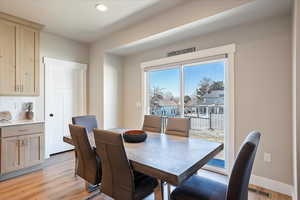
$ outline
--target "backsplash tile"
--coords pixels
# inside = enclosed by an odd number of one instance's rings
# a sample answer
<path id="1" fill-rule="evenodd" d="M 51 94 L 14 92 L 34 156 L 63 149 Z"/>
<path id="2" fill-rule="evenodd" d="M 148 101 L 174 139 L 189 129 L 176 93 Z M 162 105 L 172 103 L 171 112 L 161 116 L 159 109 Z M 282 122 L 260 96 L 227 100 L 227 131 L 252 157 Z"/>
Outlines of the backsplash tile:
<path id="1" fill-rule="evenodd" d="M 12 97 L 0 96 L 0 112 L 3 111 L 7 111 L 11 112 L 12 116 L 12 120 L 21 120 L 25 119 L 24 104 L 30 102 L 34 103 L 33 104 L 33 111 L 35 114 L 36 97 Z"/>

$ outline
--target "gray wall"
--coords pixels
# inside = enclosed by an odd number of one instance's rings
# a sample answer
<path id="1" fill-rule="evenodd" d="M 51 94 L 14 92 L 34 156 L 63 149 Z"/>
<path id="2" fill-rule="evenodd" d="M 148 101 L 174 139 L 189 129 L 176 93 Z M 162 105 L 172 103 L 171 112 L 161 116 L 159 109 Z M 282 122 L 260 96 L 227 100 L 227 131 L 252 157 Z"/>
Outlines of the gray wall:
<path id="1" fill-rule="evenodd" d="M 122 91 L 122 73 L 123 75 L 122 57 L 109 54 L 105 54 L 104 65 L 104 83 L 105 81 L 104 88 L 104 105 L 103 109 L 104 111 L 104 115 L 106 119 L 104 122 L 103 127 L 105 129 L 109 129 L 118 127 L 122 127 L 122 96 L 123 98 Z"/>
<path id="2" fill-rule="evenodd" d="M 69 61 L 73 61 L 83 63 L 88 63 L 89 61 L 89 46 L 86 44 L 82 43 L 59 36 L 50 33 L 42 32 L 41 35 L 41 40 L 40 44 L 41 48 L 41 57 L 47 56 L 47 57 L 65 60 Z"/>
<path id="3" fill-rule="evenodd" d="M 141 110 L 135 104 L 141 101 L 141 82 L 140 63 L 164 57 L 168 51 L 182 49 L 188 47 L 196 46 L 200 49 L 204 49 L 234 43 L 237 45 L 235 69 L 236 75 L 235 87 L 236 91 L 235 104 L 236 116 L 235 138 L 236 142 L 235 147 L 237 150 L 243 140 L 250 131 L 255 129 L 262 132 L 262 139 L 254 167 L 254 174 L 263 177 L 271 179 L 292 185 L 293 181 L 292 172 L 292 84 L 292 59 L 291 44 L 292 26 L 290 17 L 280 17 L 261 21 L 257 23 L 247 24 L 222 31 L 180 42 L 170 45 L 125 57 L 124 59 L 123 80 L 123 123 L 125 127 L 138 127 L 140 123 Z M 272 163 L 267 163 L 263 161 L 263 152 L 268 152 L 272 154 Z"/>
<path id="4" fill-rule="evenodd" d="M 300 143 L 300 5 L 299 0 L 295 0 L 294 2 L 293 25 L 293 113 L 293 141 L 294 149 L 293 147 L 294 161 L 294 185 L 295 195 L 296 199 L 300 199 Z"/>

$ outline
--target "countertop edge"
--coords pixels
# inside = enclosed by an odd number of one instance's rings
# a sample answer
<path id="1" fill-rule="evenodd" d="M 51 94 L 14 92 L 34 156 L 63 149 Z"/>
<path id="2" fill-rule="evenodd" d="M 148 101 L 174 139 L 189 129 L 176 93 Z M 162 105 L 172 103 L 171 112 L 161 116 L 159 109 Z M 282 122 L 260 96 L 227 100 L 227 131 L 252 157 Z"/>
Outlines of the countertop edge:
<path id="1" fill-rule="evenodd" d="M 40 122 L 39 120 L 35 121 L 27 121 L 23 120 L 25 121 L 20 121 L 4 122 L 0 122 L 0 128 L 8 127 L 13 126 L 26 125 L 35 124 L 39 124 L 43 123 L 43 124 L 46 122 L 41 120 Z"/>

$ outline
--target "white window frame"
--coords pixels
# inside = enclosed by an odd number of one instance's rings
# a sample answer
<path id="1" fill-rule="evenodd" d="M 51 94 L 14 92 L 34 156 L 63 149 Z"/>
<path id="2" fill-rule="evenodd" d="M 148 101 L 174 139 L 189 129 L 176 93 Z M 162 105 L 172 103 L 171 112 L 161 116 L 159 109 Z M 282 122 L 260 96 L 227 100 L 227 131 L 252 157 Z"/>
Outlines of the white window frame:
<path id="1" fill-rule="evenodd" d="M 224 130 L 226 134 L 224 139 L 227 150 L 225 154 L 225 167 L 226 171 L 223 171 L 217 168 L 209 166 L 208 169 L 221 173 L 230 174 L 234 162 L 235 146 L 235 79 L 234 60 L 236 48 L 235 44 L 231 44 L 223 46 L 207 49 L 185 54 L 159 59 L 141 63 L 141 117 L 143 118 L 145 112 L 148 106 L 148 100 L 149 96 L 148 91 L 146 87 L 149 84 L 145 82 L 149 80 L 146 76 L 149 70 L 161 70 L 169 68 L 173 68 L 179 65 L 176 63 L 192 61 L 190 62 L 193 63 L 193 60 L 197 60 L 220 55 L 227 55 L 227 61 L 225 67 L 225 87 L 227 89 L 224 101 L 225 120 Z M 180 77 L 180 82 L 182 82 L 180 92 L 182 94 L 184 87 L 182 79 L 184 77 Z M 183 70 L 183 65 L 181 65 L 179 70 Z M 180 74 L 183 76 L 183 73 Z"/>

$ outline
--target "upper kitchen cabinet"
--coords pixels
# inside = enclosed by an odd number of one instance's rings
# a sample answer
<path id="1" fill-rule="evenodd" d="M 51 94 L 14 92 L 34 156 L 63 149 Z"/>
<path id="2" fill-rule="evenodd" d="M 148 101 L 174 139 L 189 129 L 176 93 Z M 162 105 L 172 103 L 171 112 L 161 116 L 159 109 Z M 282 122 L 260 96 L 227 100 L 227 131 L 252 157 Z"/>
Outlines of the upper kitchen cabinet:
<path id="1" fill-rule="evenodd" d="M 40 75 L 39 71 L 40 67 L 39 54 L 40 49 L 39 45 L 40 41 L 40 31 L 43 26 L 39 24 L 8 15 L 0 12 L 0 95 L 5 96 L 9 95 L 28 96 L 35 96 L 39 95 L 39 85 Z"/>
<path id="2" fill-rule="evenodd" d="M 0 19 L 0 73 L 0 94 L 16 94 L 16 82 L 17 84 L 16 75 L 16 25 L 14 24 Z"/>
<path id="3" fill-rule="evenodd" d="M 17 65 L 17 75 L 19 82 L 19 92 L 23 95 L 35 95 L 39 94 L 39 31 L 23 26 L 18 26 L 16 30 L 17 30 L 17 52 L 16 50 L 17 57 L 16 61 Z"/>

